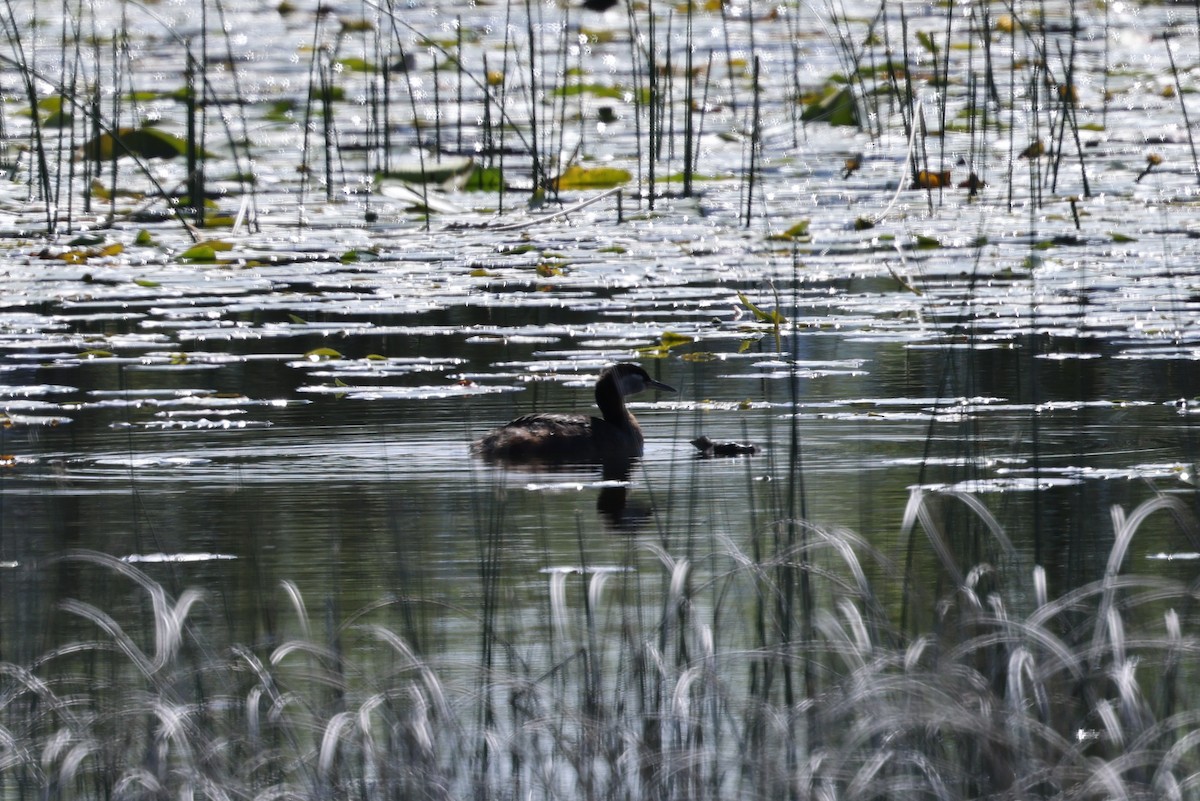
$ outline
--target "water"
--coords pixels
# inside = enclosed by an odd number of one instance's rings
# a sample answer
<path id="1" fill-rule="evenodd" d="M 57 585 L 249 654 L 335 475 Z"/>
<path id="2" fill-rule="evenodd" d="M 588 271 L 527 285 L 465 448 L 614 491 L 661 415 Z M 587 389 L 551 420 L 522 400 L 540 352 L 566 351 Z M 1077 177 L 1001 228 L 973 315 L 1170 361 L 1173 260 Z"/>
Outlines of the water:
<path id="1" fill-rule="evenodd" d="M 125 18 L 131 44 L 118 77 L 107 60 L 80 50 L 81 83 L 98 80 L 106 125 L 148 122 L 183 136 L 186 107 L 175 99 L 183 40 L 206 50 L 209 212 L 240 222 L 190 234 L 145 192 L 185 183 L 183 159 L 120 162 L 114 224 L 71 154 L 93 131 L 83 118 L 45 138 L 58 203 L 38 199 L 27 145 L 36 138 L 16 74 L 1 77 L 12 182 L 0 188 L 0 283 L 0 660 L 46 669 L 48 718 L 4 706 L 4 725 L 64 783 L 76 777 L 55 737 L 108 743 L 136 764 L 177 707 L 213 714 L 198 730 L 257 754 L 267 728 L 297 748 L 294 763 L 271 752 L 229 784 L 256 793 L 308 768 L 318 796 L 331 742 L 377 752 L 335 731 L 347 708 L 373 720 L 373 692 L 405 694 L 405 711 L 433 709 L 435 735 L 401 714 L 406 733 L 468 763 L 427 768 L 461 794 L 527 781 L 531 763 L 551 765 L 539 786 L 570 796 L 589 781 L 631 782 L 617 764 L 647 764 L 661 724 L 665 776 L 712 768 L 705 782 L 673 786 L 678 796 L 797 788 L 797 764 L 869 796 L 872 760 L 919 728 L 882 680 L 895 665 L 917 703 L 1031 709 L 1016 690 L 1026 657 L 1046 660 L 1028 683 L 1074 699 L 1039 646 L 1059 637 L 1080 662 L 1062 671 L 1123 676 L 1141 656 L 1168 678 L 1191 671 L 1169 632 L 1196 621 L 1180 587 L 1192 582 L 1196 317 L 1195 173 L 1161 32 L 1167 31 L 1186 86 L 1197 30 L 1168 6 L 1088 8 L 1071 37 L 1065 4 L 1046 4 L 1048 33 L 1014 34 L 992 18 L 1001 128 L 968 127 L 985 94 L 980 7 L 955 9 L 946 82 L 943 9 L 905 7 L 917 107 L 862 83 L 864 131 L 797 122 L 793 93 L 817 89 L 850 65 L 830 36 L 842 26 L 861 44 L 877 7 L 706 10 L 696 17 L 698 196 L 660 182 L 651 204 L 645 93 L 650 42 L 668 89 L 656 181 L 683 170 L 685 11 L 604 16 L 535 4 L 533 78 L 523 5 L 274 10 L 236 2 L 217 9 L 93 7 L 86 19 L 103 31 Z M 502 469 L 469 457 L 468 443 L 491 427 L 533 410 L 589 410 L 595 374 L 615 360 L 636 360 L 680 393 L 636 398 L 647 454 L 624 476 L 581 465 L 543 472 Z M 533 142 L 551 175 L 571 161 L 626 169 L 640 182 L 557 217 L 600 191 L 563 191 L 561 204 L 531 202 Z M 505 194 L 386 179 L 369 193 L 376 171 L 433 168 L 435 144 L 504 170 Z M 14 12 L 50 97 L 69 87 L 59 26 L 33 3 Z M 1096 746 L 1058 752 L 1064 766 L 1120 752 L 1116 726 L 1094 700 L 1059 710 L 1058 735 L 1095 734 Z M 1155 588 L 1110 616 L 1100 588 L 1116 545 L 1122 571 Z M 953 170 L 952 188 L 913 191 L 903 113 L 925 115 L 914 151 L 931 171 Z M 1123 540 L 1112 512 L 1160 498 L 1182 500 Z M 688 441 L 700 435 L 756 444 L 755 456 L 701 459 Z M 1079 102 L 1072 128 L 1052 102 L 1072 52 Z M 326 130 L 309 90 L 323 75 L 345 91 Z M 171 605 L 192 590 L 183 647 L 170 650 Z M 251 710 L 278 685 L 304 700 L 305 718 L 283 697 L 260 722 Z M 503 731 L 510 763 L 497 768 L 474 733 Z M 1004 783 L 967 758 L 963 796 Z M 748 747 L 765 737 L 753 710 L 771 710 L 782 750 Z M 78 687 L 98 722 L 59 723 Z M 1010 632 L 999 656 L 972 640 L 975 626 Z M 1014 155 L 1039 138 L 1062 150 L 1062 162 Z M 347 58 L 390 64 L 408 56 L 409 72 L 359 72 Z M 195 238 L 222 242 L 212 259 L 182 259 Z M 589 774 L 588 731 L 612 759 Z M 978 198 L 955 186 L 971 171 L 989 182 Z M 951 671 L 922 649 L 946 635 Z M 189 763 L 182 737 L 155 766 Z M 879 42 L 862 51 L 864 75 L 887 55 Z M 754 131 L 752 57 L 759 58 L 760 108 Z M 144 691 L 160 702 L 152 722 L 137 717 Z M 564 91 L 577 75 L 614 93 Z M 1122 624 L 1152 645 L 1126 654 Z M 538 134 L 530 119 L 530 82 L 538 80 Z M 1005 740 L 1028 768 L 1038 749 Z M 930 517 L 910 520 L 912 498 L 926 498 Z M 899 44 L 901 20 L 888 8 L 888 35 Z M 134 650 L 169 656 L 145 669 Z M 810 237 L 779 237 L 805 219 Z M 1104 699 L 1126 712 L 1135 693 Z"/>

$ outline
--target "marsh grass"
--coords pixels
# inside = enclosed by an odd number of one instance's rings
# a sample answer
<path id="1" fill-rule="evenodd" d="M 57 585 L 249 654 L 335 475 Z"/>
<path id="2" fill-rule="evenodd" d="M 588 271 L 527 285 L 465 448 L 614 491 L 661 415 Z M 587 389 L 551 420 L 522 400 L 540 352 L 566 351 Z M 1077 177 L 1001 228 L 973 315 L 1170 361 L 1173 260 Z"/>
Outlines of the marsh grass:
<path id="1" fill-rule="evenodd" d="M 1196 648 L 1194 586 L 1125 570 L 1131 545 L 1147 517 L 1170 516 L 1190 543 L 1200 543 L 1191 513 L 1174 497 L 1156 497 L 1130 512 L 1113 508 L 1114 542 L 1103 578 L 1052 599 L 1044 569 L 1022 563 L 987 508 L 971 495 L 914 492 L 901 527 L 940 561 L 946 583 L 938 594 L 909 585 L 907 624 L 884 598 L 903 573 L 854 534 L 793 519 L 765 519 L 744 543 L 721 533 L 668 547 L 630 540 L 631 570 L 552 570 L 547 577 L 543 639 L 530 642 L 525 611 L 499 602 L 499 534 L 479 531 L 484 604 L 477 618 L 480 654 L 427 651 L 395 624 L 399 607 L 418 599 L 386 598 L 341 620 L 314 621 L 298 588 L 287 582 L 276 590 L 289 612 L 258 642 L 228 642 L 201 592 L 185 589 L 175 598 L 139 569 L 102 554 L 76 551 L 58 558 L 79 570 L 104 572 L 142 598 L 134 607 L 111 613 L 83 599 L 63 599 L 55 614 L 77 622 L 53 630 L 77 632 L 29 664 L 0 664 L 0 782 L 9 797 L 146 798 L 728 798 L 1191 798 L 1200 777 L 1200 710 L 1191 680 Z M 985 534 L 992 559 L 970 566 L 958 562 L 946 504 L 964 504 Z"/>

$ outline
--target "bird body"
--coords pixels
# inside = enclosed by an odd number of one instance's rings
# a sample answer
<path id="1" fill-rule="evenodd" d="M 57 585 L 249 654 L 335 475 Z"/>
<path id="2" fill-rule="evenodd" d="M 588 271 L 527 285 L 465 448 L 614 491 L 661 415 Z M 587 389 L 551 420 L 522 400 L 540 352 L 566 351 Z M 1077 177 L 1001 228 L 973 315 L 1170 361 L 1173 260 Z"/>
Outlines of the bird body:
<path id="1" fill-rule="evenodd" d="M 757 446 L 749 443 L 743 443 L 731 441 L 727 442 L 716 442 L 704 435 L 691 441 L 692 445 L 697 448 L 700 457 L 754 455 L 758 450 Z"/>
<path id="2" fill-rule="evenodd" d="M 541 413 L 522 416 L 490 432 L 472 444 L 472 452 L 492 461 L 519 462 L 607 462 L 641 457 L 643 450 L 643 436 L 639 425 L 625 405 L 624 397 L 649 389 L 674 392 L 673 388 L 652 378 L 637 364 L 623 363 L 604 369 L 597 380 L 595 394 L 602 417 L 573 414 Z"/>

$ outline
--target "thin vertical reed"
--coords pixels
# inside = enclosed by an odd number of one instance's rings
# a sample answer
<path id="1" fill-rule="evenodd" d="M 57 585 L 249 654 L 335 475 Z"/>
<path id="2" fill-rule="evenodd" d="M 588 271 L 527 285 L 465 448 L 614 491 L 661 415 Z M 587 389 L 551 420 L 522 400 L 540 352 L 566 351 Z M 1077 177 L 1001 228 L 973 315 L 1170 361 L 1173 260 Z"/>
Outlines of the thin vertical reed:
<path id="1" fill-rule="evenodd" d="M 1183 91 L 1169 39 L 1168 33 L 1164 32 L 1162 36 L 1165 49 L 1167 54 L 1184 123 L 1184 128 L 1187 134 L 1189 147 L 1198 184 L 1200 184 L 1200 161 L 1197 157 L 1197 150 L 1188 115 Z"/>
<path id="2" fill-rule="evenodd" d="M 655 209 L 657 164 L 659 156 L 658 145 L 661 134 L 660 130 L 661 124 L 659 117 L 660 106 L 659 95 L 659 71 L 656 33 L 657 27 L 653 1 L 647 3 L 648 44 L 647 49 L 647 96 L 646 103 L 648 132 L 646 149 L 647 159 L 647 193 L 648 209 Z"/>
<path id="3" fill-rule="evenodd" d="M 195 223 L 198 228 L 204 228 L 205 212 L 205 191 L 202 161 L 200 155 L 203 147 L 202 134 L 197 118 L 198 114 L 196 68 L 196 63 L 189 46 L 186 52 L 185 78 L 186 152 L 187 191 Z"/>
<path id="4" fill-rule="evenodd" d="M 759 57 L 755 55 L 753 65 L 753 113 L 750 133 L 749 154 L 749 165 L 747 173 L 747 185 L 745 213 L 745 227 L 750 227 L 751 223 L 755 180 L 757 167 L 757 160 L 761 144 L 761 88 L 759 79 L 760 73 L 760 62 Z"/>
<path id="5" fill-rule="evenodd" d="M 694 50 L 694 19 L 695 7 L 694 0 L 687 0 L 685 31 L 685 54 L 684 73 L 685 77 L 684 98 L 683 188 L 683 196 L 691 197 L 693 189 L 693 168 L 696 146 L 694 124 L 694 85 L 695 81 L 693 56 Z"/>
<path id="6" fill-rule="evenodd" d="M 533 0 L 524 0 L 526 31 L 528 42 L 528 90 L 530 138 L 529 145 L 534 192 L 535 196 L 547 188 L 540 155 L 539 131 L 540 133 L 538 93 L 540 88 L 537 79 L 538 40 L 535 35 L 533 8 Z"/>

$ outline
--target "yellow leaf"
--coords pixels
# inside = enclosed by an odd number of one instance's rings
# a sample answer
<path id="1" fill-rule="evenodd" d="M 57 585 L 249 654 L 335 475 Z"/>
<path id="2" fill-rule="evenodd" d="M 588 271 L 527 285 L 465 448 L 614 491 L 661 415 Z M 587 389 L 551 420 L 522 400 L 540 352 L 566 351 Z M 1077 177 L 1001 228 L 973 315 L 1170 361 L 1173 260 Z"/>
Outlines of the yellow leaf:
<path id="1" fill-rule="evenodd" d="M 342 358 L 342 354 L 334 349 L 326 347 L 309 350 L 304 356 L 311 361 L 317 361 L 336 360 Z"/>
<path id="2" fill-rule="evenodd" d="M 777 310 L 773 310 L 769 312 L 764 311 L 753 303 L 742 293 L 738 291 L 738 296 L 741 303 L 753 314 L 757 321 L 774 325 L 778 325 L 786 322 L 786 318 Z"/>

